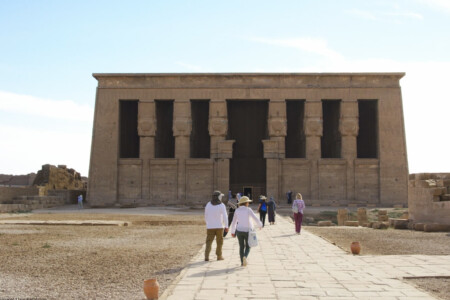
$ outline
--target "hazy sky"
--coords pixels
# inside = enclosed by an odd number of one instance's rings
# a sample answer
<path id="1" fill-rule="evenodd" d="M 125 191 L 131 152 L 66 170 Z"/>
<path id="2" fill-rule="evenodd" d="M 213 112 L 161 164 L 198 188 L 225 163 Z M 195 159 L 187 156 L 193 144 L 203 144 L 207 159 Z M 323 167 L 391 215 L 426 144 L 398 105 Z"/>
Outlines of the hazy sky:
<path id="1" fill-rule="evenodd" d="M 128 1 L 0 0 L 0 174 L 24 174 L 38 171 L 43 164 L 64 164 L 79 171 L 85 177 L 88 173 L 96 82 L 91 73 L 236 72 L 407 72 L 401 81 L 410 173 L 421 172 L 450 172 L 448 124 L 450 111 L 450 0 L 366 0 L 226 1 Z"/>

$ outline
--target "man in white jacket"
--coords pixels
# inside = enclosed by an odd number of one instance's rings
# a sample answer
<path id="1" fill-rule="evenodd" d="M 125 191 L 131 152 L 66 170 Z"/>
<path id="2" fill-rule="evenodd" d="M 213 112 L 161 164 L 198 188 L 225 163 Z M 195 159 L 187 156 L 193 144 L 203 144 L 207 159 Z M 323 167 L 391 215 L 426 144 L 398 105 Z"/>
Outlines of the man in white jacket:
<path id="1" fill-rule="evenodd" d="M 223 239 L 223 235 L 224 229 L 227 233 L 228 229 L 228 221 L 226 209 L 224 205 L 221 200 L 224 195 L 219 191 L 215 191 L 212 196 L 212 200 L 208 202 L 205 208 L 205 219 L 207 230 L 206 244 L 205 253 L 205 261 L 209 261 L 209 256 L 214 238 L 216 238 L 217 249 L 216 250 L 217 260 L 223 260 L 222 251 Z"/>

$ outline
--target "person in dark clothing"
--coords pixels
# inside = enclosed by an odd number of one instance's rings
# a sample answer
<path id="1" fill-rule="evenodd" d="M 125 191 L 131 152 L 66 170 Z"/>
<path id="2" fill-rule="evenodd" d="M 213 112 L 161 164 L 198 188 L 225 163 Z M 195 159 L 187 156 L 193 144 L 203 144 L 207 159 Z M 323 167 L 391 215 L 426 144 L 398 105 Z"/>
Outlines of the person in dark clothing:
<path id="1" fill-rule="evenodd" d="M 228 209 L 228 225 L 230 226 L 233 219 L 235 210 L 236 210 L 238 201 L 237 196 L 238 195 L 234 195 L 225 203 L 224 203 Z M 224 237 L 226 236 L 228 232 L 226 231 L 225 230 L 223 235 Z"/>
<path id="2" fill-rule="evenodd" d="M 276 205 L 273 196 L 271 196 L 269 202 L 267 203 L 268 209 L 268 220 L 271 225 L 274 225 L 275 223 L 275 217 Z"/>
<path id="3" fill-rule="evenodd" d="M 258 211 L 260 215 L 260 220 L 262 224 L 263 228 L 265 224 L 265 220 L 267 212 L 267 204 L 266 200 L 267 198 L 263 195 L 261 195 L 260 198 L 259 202 Z"/>
<path id="4" fill-rule="evenodd" d="M 292 204 L 292 191 L 289 190 L 286 194 L 287 198 L 287 202 L 288 204 Z"/>

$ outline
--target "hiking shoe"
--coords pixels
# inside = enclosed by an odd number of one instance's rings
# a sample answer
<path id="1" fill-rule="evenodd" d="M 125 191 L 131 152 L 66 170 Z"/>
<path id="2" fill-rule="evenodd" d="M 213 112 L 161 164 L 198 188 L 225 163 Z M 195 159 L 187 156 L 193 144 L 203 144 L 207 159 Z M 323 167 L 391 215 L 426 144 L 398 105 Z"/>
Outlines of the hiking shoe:
<path id="1" fill-rule="evenodd" d="M 222 256 L 218 256 L 220 257 L 217 257 L 218 262 L 220 260 L 224 260 L 224 257 Z"/>
<path id="2" fill-rule="evenodd" d="M 243 257 L 243 266 L 247 266 L 247 258 L 245 257 Z"/>
<path id="3" fill-rule="evenodd" d="M 205 261 L 209 261 L 209 258 L 205 258 Z"/>

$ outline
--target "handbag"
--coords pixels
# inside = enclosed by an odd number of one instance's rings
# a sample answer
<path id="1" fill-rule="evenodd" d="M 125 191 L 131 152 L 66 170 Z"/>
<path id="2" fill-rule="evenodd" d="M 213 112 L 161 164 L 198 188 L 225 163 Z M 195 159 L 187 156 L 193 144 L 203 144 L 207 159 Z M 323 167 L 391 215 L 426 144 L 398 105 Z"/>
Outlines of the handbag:
<path id="1" fill-rule="evenodd" d="M 298 206 L 295 202 L 292 207 L 293 214 L 294 213 L 298 213 L 299 211 Z"/>
<path id="2" fill-rule="evenodd" d="M 252 229 L 251 227 L 248 234 L 248 246 L 250 247 L 254 247 L 258 246 L 258 241 L 256 233 L 252 225 Z M 250 214 L 248 214 L 249 219 L 249 223 L 253 223 L 252 222 L 250 219 Z"/>
<path id="3" fill-rule="evenodd" d="M 252 229 L 249 231 L 248 238 L 248 244 L 250 247 L 254 247 L 258 246 L 258 241 L 256 233 L 256 231 Z"/>

